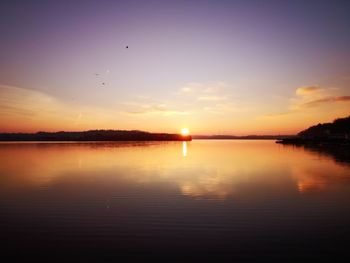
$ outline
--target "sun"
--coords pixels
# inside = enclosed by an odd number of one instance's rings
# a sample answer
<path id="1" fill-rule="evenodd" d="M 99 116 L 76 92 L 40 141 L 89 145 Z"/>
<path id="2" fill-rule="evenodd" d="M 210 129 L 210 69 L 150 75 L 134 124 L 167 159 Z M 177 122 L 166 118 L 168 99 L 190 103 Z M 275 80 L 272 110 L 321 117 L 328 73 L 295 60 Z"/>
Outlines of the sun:
<path id="1" fill-rule="evenodd" d="M 189 129 L 187 128 L 182 128 L 181 131 L 182 136 L 188 136 L 189 134 Z"/>

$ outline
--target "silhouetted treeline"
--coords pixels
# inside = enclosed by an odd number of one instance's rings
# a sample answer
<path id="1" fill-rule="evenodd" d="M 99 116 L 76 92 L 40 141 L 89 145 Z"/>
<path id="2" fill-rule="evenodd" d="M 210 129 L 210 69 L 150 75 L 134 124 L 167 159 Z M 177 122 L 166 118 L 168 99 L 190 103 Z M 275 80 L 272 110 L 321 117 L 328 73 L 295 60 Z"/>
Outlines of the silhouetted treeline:
<path id="1" fill-rule="evenodd" d="M 122 130 L 88 130 L 90 131 L 74 132 L 66 132 L 62 131 L 58 132 L 48 132 L 26 133 L 0 133 L 0 141 L 189 141 L 192 139 L 191 136 L 183 136 L 178 134 L 156 133 L 152 133 L 141 131 L 134 130 L 130 131 Z"/>
<path id="2" fill-rule="evenodd" d="M 298 134 L 295 138 L 285 138 L 276 142 L 284 144 L 345 144 L 350 145 L 350 115 L 349 117 L 336 119 L 331 123 L 318 124 L 300 132 Z"/>
<path id="3" fill-rule="evenodd" d="M 318 124 L 300 132 L 298 136 L 305 138 L 333 138 L 348 139 L 350 135 L 350 115 L 349 117 L 336 119 L 331 123 Z"/>

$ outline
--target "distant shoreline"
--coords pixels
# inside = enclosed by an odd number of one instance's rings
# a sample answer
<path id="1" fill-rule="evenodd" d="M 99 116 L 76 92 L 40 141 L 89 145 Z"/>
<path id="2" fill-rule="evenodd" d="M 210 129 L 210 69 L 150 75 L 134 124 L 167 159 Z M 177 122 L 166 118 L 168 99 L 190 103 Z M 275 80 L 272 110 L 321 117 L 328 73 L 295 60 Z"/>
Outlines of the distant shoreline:
<path id="1" fill-rule="evenodd" d="M 288 145 L 343 145 L 350 146 L 350 140 L 348 139 L 340 139 L 331 138 L 333 139 L 328 138 L 316 139 L 317 138 L 310 139 L 300 138 L 296 137 L 298 138 L 287 138 L 279 140 L 276 141 L 276 143 Z"/>
<path id="2" fill-rule="evenodd" d="M 17 141 L 29 142 L 32 141 L 54 141 L 58 141 L 62 142 L 67 141 L 72 141 L 81 142 L 85 141 L 90 142 L 97 141 L 191 141 L 192 137 L 189 135 L 184 136 L 179 134 L 157 133 L 152 133 L 141 131 L 131 130 L 133 131 L 121 130 L 89 130 L 91 131 L 73 132 L 67 132 L 63 131 L 57 132 L 48 132 L 26 133 L 0 133 L 0 141 L 4 142 Z"/>
<path id="3" fill-rule="evenodd" d="M 198 140 L 278 140 L 282 138 L 293 138 L 296 136 L 294 135 L 250 135 L 244 136 L 226 135 L 193 135 L 192 138 Z"/>
<path id="4" fill-rule="evenodd" d="M 263 138 L 230 138 L 226 139 L 218 138 L 211 139 L 197 138 L 193 138 L 189 139 L 132 139 L 104 140 L 105 139 L 97 140 L 22 140 L 16 139 L 18 140 L 4 140 L 0 139 L 0 143 L 13 142 L 45 142 L 60 142 L 64 143 L 65 142 L 69 142 L 73 143 L 75 142 L 79 143 L 88 142 L 94 143 L 93 142 L 99 143 L 97 142 L 160 142 L 165 141 L 163 142 L 170 141 L 188 141 L 226 141 L 235 140 L 240 141 L 238 140 L 249 141 L 259 141 L 257 140 L 266 141 L 273 141 L 277 142 L 275 138 L 261 139 Z"/>

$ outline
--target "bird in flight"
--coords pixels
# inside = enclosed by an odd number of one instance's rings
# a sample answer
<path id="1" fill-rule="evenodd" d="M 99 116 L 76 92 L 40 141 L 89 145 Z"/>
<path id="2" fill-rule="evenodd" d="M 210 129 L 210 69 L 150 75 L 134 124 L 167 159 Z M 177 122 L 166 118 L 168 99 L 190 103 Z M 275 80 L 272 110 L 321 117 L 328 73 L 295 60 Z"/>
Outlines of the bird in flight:
<path id="1" fill-rule="evenodd" d="M 126 46 L 127 49 L 130 47 Z"/>
<path id="2" fill-rule="evenodd" d="M 104 74 L 102 73 L 94 73 L 94 74 L 100 82 L 101 84 L 99 85 L 106 86 L 106 79 L 110 72 L 110 71 L 108 68 Z"/>

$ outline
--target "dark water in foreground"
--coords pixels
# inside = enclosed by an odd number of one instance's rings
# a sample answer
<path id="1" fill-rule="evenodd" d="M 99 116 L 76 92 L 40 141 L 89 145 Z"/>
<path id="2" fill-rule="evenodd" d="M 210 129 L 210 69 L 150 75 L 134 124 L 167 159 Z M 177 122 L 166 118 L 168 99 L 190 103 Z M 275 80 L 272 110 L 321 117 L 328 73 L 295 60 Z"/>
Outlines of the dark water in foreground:
<path id="1" fill-rule="evenodd" d="M 302 260 L 348 258 L 348 240 L 350 236 L 350 160 L 340 160 L 330 152 L 279 145 L 271 141 L 195 141 L 190 142 L 100 143 L 0 143 L 0 220 L 1 254 L 17 258 L 67 262 L 107 261 L 120 262 L 130 261 L 191 262 L 240 262 L 245 261 L 298 262 Z"/>

